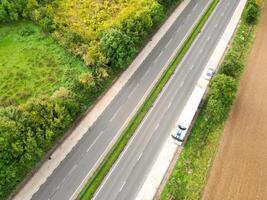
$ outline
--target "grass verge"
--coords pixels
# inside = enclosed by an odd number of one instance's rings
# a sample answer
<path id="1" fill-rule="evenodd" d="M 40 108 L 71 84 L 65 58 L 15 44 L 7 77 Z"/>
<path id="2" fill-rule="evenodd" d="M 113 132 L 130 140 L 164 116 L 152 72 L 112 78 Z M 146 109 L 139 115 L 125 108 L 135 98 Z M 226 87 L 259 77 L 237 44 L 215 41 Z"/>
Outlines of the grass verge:
<path id="1" fill-rule="evenodd" d="M 215 103 L 213 106 L 215 110 L 224 109 L 226 115 L 222 117 L 215 124 L 211 123 L 206 119 L 210 116 L 209 103 L 212 93 L 216 89 L 213 84 L 211 84 L 210 93 L 204 106 L 193 128 L 189 138 L 169 178 L 160 198 L 161 200 L 174 199 L 193 199 L 191 200 L 201 199 L 202 191 L 207 181 L 209 170 L 212 164 L 219 142 L 220 136 L 223 131 L 228 112 L 229 112 L 232 104 L 220 105 Z M 221 76 L 226 76 L 230 77 L 238 83 L 243 70 L 246 59 L 250 51 L 254 37 L 256 28 L 256 24 L 248 24 L 246 21 L 246 15 L 249 4 L 255 2 L 251 0 L 246 6 L 241 18 L 241 22 L 236 32 L 233 42 L 226 55 L 220 69 L 219 74 L 214 77 L 215 79 Z M 237 88 L 231 92 L 235 94 L 237 92 Z M 234 95 L 232 95 L 232 102 L 234 99 Z M 222 113 L 218 113 L 219 116 Z"/>
<path id="2" fill-rule="evenodd" d="M 213 0 L 199 21 L 194 28 L 194 29 L 185 42 L 177 54 L 175 58 L 171 63 L 164 73 L 159 81 L 155 86 L 146 100 L 130 122 L 126 129 L 123 132 L 111 150 L 107 155 L 91 178 L 89 180 L 84 188 L 79 195 L 78 199 L 84 200 L 91 199 L 99 186 L 112 166 L 116 161 L 123 150 L 139 125 L 149 110 L 152 106 L 158 96 L 174 72 L 177 66 L 181 61 L 184 56 L 203 27 L 211 14 L 217 5 L 220 0 Z"/>

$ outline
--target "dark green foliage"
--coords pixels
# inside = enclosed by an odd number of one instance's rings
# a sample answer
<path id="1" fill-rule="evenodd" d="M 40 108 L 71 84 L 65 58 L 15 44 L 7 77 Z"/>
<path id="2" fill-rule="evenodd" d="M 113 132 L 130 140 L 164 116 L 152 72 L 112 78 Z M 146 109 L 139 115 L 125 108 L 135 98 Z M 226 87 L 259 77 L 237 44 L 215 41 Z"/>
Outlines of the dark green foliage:
<path id="1" fill-rule="evenodd" d="M 4 22 L 15 21 L 19 20 L 22 16 L 27 4 L 27 0 L 1 0 L 0 5 L 0 21 Z"/>
<path id="2" fill-rule="evenodd" d="M 224 120 L 227 116 L 227 115 L 235 97 L 235 93 L 237 89 L 237 83 L 236 79 L 233 78 L 223 74 L 217 74 L 219 75 L 215 76 L 211 83 L 211 87 L 206 109 L 206 116 L 208 123 L 212 126 Z"/>
<path id="3" fill-rule="evenodd" d="M 126 66 L 131 60 L 133 56 L 136 52 L 135 46 L 131 38 L 125 34 L 121 31 L 115 28 L 113 28 L 104 33 L 101 40 L 100 45 L 101 50 L 107 59 L 108 65 L 114 68 L 122 68 Z"/>
<path id="4" fill-rule="evenodd" d="M 40 8 L 40 15 L 42 15 L 42 19 L 45 21 L 41 24 L 49 25 L 47 24 L 51 25 L 51 21 L 44 12 L 44 10 L 42 13 L 42 6 L 45 6 L 46 4 L 54 2 L 54 0 L 1 0 L 0 3 L 0 22 L 4 22 L 4 23 L 13 21 L 17 21 L 23 18 L 24 17 L 29 17 L 29 16 L 34 9 Z"/>
<path id="5" fill-rule="evenodd" d="M 253 1 L 249 3 L 249 5 L 246 10 L 246 18 L 245 18 L 247 23 L 251 24 L 255 24 L 257 20 L 259 13 L 260 9 L 258 5 Z"/>
<path id="6" fill-rule="evenodd" d="M 222 64 L 222 65 L 220 69 L 220 73 L 224 74 L 233 78 L 237 78 L 239 77 L 241 73 L 243 68 L 243 64 L 235 60 L 231 59 L 230 59 L 226 61 Z"/>
<path id="7" fill-rule="evenodd" d="M 166 8 L 168 8 L 172 6 L 172 5 L 178 3 L 176 2 L 181 2 L 181 0 L 158 0 L 158 2 Z"/>
<path id="8" fill-rule="evenodd" d="M 123 21 L 122 24 L 115 28 L 108 29 L 101 37 L 100 42 L 100 49 L 102 53 L 105 57 L 107 62 L 107 65 L 113 68 L 125 68 L 131 61 L 134 55 L 136 55 L 138 49 L 143 41 L 153 29 L 155 27 L 161 22 L 164 17 L 164 13 L 161 5 L 157 3 L 154 3 L 149 10 L 145 10 Z"/>
<path id="9" fill-rule="evenodd" d="M 61 98 L 55 97 L 48 99 L 34 99 L 23 106 L 19 107 L 14 107 L 12 106 L 0 109 L 0 199 L 6 196 L 21 179 L 35 164 L 47 150 L 51 147 L 54 142 L 69 125 L 77 115 L 79 108 L 77 104 L 71 96 L 70 94 L 65 93 Z"/>

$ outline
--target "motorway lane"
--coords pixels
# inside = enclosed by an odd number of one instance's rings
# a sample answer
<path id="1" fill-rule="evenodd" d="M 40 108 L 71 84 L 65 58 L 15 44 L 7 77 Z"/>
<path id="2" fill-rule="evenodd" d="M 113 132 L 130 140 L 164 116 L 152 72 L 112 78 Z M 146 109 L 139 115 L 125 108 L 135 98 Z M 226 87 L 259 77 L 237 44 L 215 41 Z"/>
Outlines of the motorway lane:
<path id="1" fill-rule="evenodd" d="M 209 0 L 192 0 L 171 27 L 169 31 L 165 35 L 153 50 L 140 67 L 93 125 L 84 136 L 60 164 L 54 171 L 52 174 L 34 195 L 32 199 L 36 200 L 57 199 L 71 199 L 81 189 L 81 185 L 84 183 L 85 177 L 93 171 L 93 169 L 104 154 L 105 150 L 109 148 L 109 145 L 114 138 L 116 138 L 121 131 L 125 123 L 144 95 L 149 89 L 162 69 L 179 46 L 190 31 L 199 17 L 200 17 Z"/>
<path id="2" fill-rule="evenodd" d="M 168 83 L 161 95 L 139 127 L 134 136 L 100 187 L 94 197 L 94 200 L 102 200 L 106 199 L 113 200 L 129 200 L 134 199 L 143 183 L 164 143 L 169 136 L 170 138 L 170 132 L 176 121 L 200 76 L 216 46 L 240 0 L 221 0 L 221 1 L 200 35 L 194 43 L 171 79 Z"/>

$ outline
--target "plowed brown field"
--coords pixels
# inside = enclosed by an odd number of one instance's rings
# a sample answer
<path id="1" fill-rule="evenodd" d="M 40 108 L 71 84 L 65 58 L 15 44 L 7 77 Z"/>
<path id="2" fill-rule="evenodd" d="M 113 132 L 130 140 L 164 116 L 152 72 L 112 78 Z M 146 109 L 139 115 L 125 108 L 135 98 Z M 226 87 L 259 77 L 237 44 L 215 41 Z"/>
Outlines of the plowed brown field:
<path id="1" fill-rule="evenodd" d="M 221 140 L 219 148 L 211 170 L 209 178 L 203 196 L 203 200 L 267 200 L 267 6 L 265 6 L 263 15 L 261 19 L 253 48 L 240 85 L 236 100 L 229 117 L 223 134 Z"/>

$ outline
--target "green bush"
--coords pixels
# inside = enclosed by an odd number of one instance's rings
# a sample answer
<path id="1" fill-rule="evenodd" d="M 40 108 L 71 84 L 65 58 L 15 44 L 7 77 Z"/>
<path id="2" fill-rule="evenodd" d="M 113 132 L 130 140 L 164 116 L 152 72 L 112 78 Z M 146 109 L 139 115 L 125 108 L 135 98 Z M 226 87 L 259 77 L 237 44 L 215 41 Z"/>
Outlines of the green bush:
<path id="1" fill-rule="evenodd" d="M 209 95 L 205 112 L 205 114 L 207 121 L 210 126 L 214 126 L 219 123 L 220 123 L 226 119 L 227 115 L 235 97 L 235 93 L 237 89 L 237 83 L 236 79 L 233 78 L 223 74 L 217 74 L 211 82 Z"/>
<path id="2" fill-rule="evenodd" d="M 181 2 L 181 0 L 159 0 L 157 1 L 167 9 L 178 2 Z"/>
<path id="3" fill-rule="evenodd" d="M 133 56 L 136 52 L 135 46 L 131 38 L 121 31 L 117 29 L 113 28 L 105 32 L 102 37 L 100 43 L 100 48 L 102 52 L 107 59 L 108 65 L 114 68 L 123 68 L 128 64 L 129 64 Z"/>
<path id="4" fill-rule="evenodd" d="M 230 59 L 228 60 L 227 60 L 222 64 L 220 68 L 219 73 L 224 74 L 233 78 L 237 78 L 239 77 L 241 73 L 243 68 L 243 64 L 236 60 Z"/>
<path id="5" fill-rule="evenodd" d="M 34 99 L 26 104 L 19 107 L 12 106 L 3 108 L 0 109 L 0 200 L 7 196 L 16 185 L 36 163 L 42 156 L 54 143 L 55 139 L 57 139 L 77 116 L 79 109 L 79 107 L 70 93 L 62 88 L 52 99 Z"/>
<path id="6" fill-rule="evenodd" d="M 255 24 L 257 20 L 259 13 L 260 10 L 258 5 L 254 2 L 250 2 L 252 3 L 249 3 L 249 5 L 246 10 L 246 22 L 250 24 Z"/>

